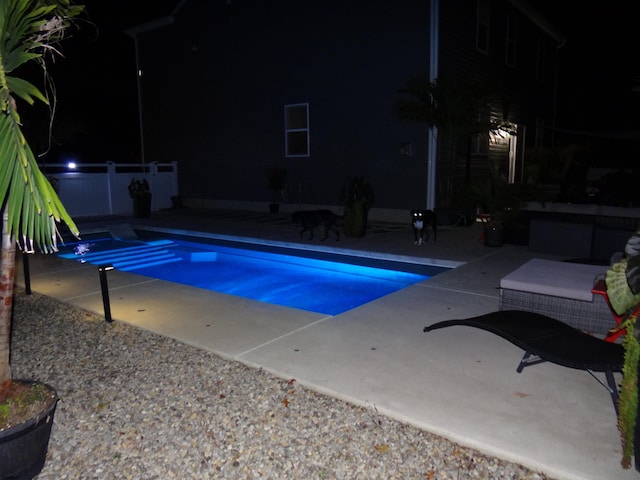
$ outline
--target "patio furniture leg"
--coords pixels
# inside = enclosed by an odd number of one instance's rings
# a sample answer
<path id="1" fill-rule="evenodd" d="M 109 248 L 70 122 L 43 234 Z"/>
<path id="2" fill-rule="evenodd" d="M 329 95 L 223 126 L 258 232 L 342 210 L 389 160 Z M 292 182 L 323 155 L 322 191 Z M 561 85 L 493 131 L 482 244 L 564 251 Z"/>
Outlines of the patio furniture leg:
<path id="1" fill-rule="evenodd" d="M 613 371 L 609 370 L 604 371 L 607 383 L 606 385 L 599 379 L 595 376 L 591 370 L 585 370 L 606 389 L 609 390 L 617 416 L 619 412 L 618 407 L 618 397 L 619 399 L 618 388 L 614 378 Z M 539 364 L 547 361 L 536 355 L 532 355 L 530 351 L 526 351 L 521 360 L 517 368 L 517 373 L 521 373 L 525 367 Z"/>
<path id="2" fill-rule="evenodd" d="M 531 312 L 511 310 L 503 310 L 471 318 L 440 321 L 424 328 L 425 332 L 452 326 L 468 326 L 482 329 L 502 337 L 520 348 L 525 352 L 517 368 L 519 374 L 526 367 L 547 361 L 562 366 L 586 371 L 608 390 L 613 401 L 616 414 L 618 414 L 618 392 L 613 373 L 622 371 L 624 352 L 622 345 L 602 340 L 587 334 L 560 321 L 547 316 Z M 605 373 L 606 385 L 592 373 L 597 371 Z"/>
<path id="3" fill-rule="evenodd" d="M 519 365 L 517 369 L 517 373 L 521 373 L 525 367 L 534 365 L 545 362 L 547 361 L 536 355 L 532 357 L 530 352 L 526 351 L 521 360 Z"/>

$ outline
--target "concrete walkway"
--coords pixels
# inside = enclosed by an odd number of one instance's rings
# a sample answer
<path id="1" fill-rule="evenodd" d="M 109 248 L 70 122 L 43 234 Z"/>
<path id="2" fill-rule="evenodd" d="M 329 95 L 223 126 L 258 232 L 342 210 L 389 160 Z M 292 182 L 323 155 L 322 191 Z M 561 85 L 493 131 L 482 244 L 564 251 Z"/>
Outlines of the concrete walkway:
<path id="1" fill-rule="evenodd" d="M 162 334 L 302 383 L 327 394 L 360 404 L 492 455 L 514 461 L 558 479 L 638 479 L 637 472 L 620 468 L 621 450 L 614 409 L 608 391 L 587 373 L 549 364 L 526 368 L 521 375 L 515 371 L 523 352 L 503 339 L 484 331 L 460 326 L 424 333 L 424 326 L 444 319 L 463 318 L 498 310 L 498 280 L 532 257 L 559 258 L 537 254 L 521 246 L 486 247 L 480 240 L 480 225 L 440 229 L 437 242 L 414 246 L 409 225 L 371 225 L 365 238 L 318 241 L 301 240 L 288 214 L 272 215 L 251 212 L 201 211 L 185 209 L 156 213 L 149 219 L 111 218 L 80 221 L 83 234 L 106 230 L 108 223 L 174 231 L 195 231 L 210 235 L 362 255 L 458 267 L 335 317 L 247 300 L 118 271 L 108 273 L 112 318 Z M 103 312 L 97 267 L 51 256 L 30 256 L 31 289 L 95 312 Z"/>

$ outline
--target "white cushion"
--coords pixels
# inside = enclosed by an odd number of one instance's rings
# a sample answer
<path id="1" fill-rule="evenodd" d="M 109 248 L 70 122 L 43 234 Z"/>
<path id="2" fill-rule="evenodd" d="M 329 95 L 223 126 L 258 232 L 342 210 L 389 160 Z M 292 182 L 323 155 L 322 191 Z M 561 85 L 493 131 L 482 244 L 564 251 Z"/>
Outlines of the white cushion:
<path id="1" fill-rule="evenodd" d="M 501 288 L 586 301 L 593 301 L 591 290 L 598 275 L 605 274 L 608 268 L 607 266 L 593 265 L 538 259 L 532 259 L 500 280 Z"/>

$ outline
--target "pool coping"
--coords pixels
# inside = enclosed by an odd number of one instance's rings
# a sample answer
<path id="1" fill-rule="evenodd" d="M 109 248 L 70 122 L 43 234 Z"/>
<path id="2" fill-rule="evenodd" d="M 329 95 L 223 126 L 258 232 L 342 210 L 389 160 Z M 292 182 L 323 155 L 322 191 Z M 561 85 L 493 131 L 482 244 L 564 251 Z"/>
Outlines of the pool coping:
<path id="1" fill-rule="evenodd" d="M 165 233 L 190 237 L 197 237 L 237 242 L 238 243 L 253 244 L 285 248 L 303 251 L 312 251 L 345 256 L 349 256 L 421 265 L 445 268 L 457 268 L 467 262 L 427 258 L 419 258 L 415 257 L 377 252 L 310 244 L 302 244 L 294 242 L 288 242 L 273 240 L 268 240 L 252 237 L 239 236 L 191 230 L 146 226 L 133 226 L 134 230 L 141 230 L 160 233 Z"/>

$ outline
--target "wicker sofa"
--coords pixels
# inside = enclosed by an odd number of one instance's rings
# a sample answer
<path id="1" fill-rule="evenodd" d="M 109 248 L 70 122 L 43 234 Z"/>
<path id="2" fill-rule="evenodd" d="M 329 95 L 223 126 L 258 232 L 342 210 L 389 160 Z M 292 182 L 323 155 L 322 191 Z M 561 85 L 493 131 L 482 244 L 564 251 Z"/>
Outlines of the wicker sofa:
<path id="1" fill-rule="evenodd" d="M 548 260 L 535 258 L 531 260 L 501 279 L 500 284 L 500 310 L 518 310 L 539 313 L 556 319 L 573 327 L 589 333 L 606 336 L 616 323 L 606 298 L 602 295 L 591 293 L 595 283 L 604 276 L 609 267 Z"/>

